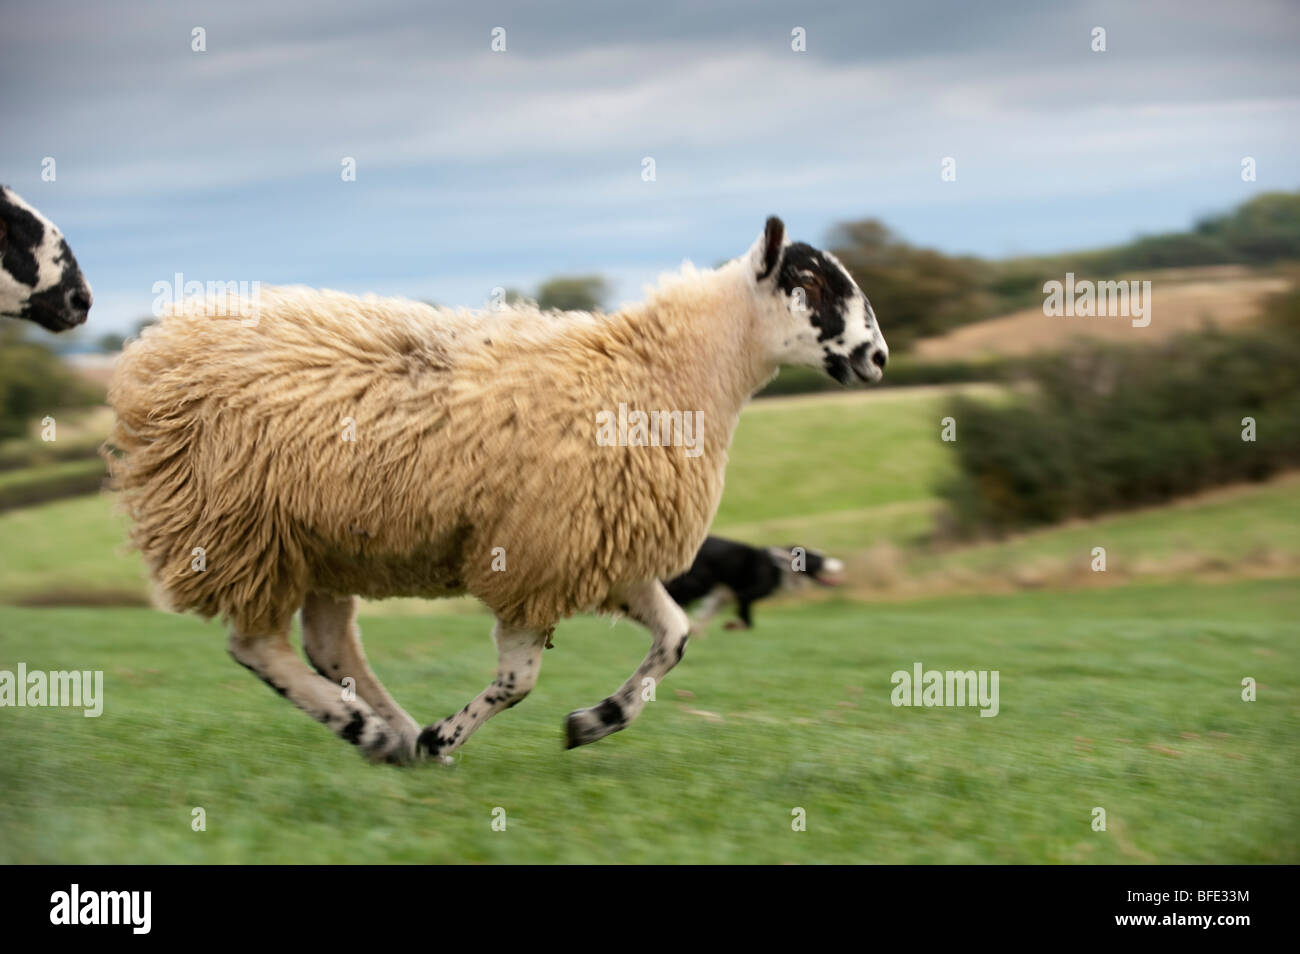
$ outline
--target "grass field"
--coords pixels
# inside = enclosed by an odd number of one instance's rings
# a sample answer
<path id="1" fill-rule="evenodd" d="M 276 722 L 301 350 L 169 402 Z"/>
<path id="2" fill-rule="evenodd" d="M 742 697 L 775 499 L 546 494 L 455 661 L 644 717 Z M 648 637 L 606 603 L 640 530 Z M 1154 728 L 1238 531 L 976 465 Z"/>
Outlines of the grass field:
<path id="1" fill-rule="evenodd" d="M 695 643 L 638 722 L 621 734 L 572 753 L 561 750 L 561 717 L 609 692 L 639 660 L 645 641 L 632 626 L 582 618 L 562 626 L 531 698 L 481 729 L 453 767 L 374 768 L 228 661 L 219 627 L 141 610 L 0 609 L 0 668 L 103 668 L 106 702 L 99 720 L 68 709 L 13 709 L 0 720 L 0 862 L 528 862 L 1294 862 L 1300 859 L 1300 689 L 1294 637 L 1300 594 L 1288 581 L 1190 585 L 943 600 L 872 609 L 851 602 L 766 611 L 752 634 L 717 633 Z M 427 622 L 387 618 L 365 621 L 375 670 L 422 722 L 451 712 L 489 681 L 492 661 L 485 618 L 462 616 Z M 987 719 L 970 708 L 896 708 L 890 704 L 890 674 L 920 661 L 928 668 L 1000 670 L 1000 713 Z M 1260 685 L 1258 702 L 1241 702 L 1239 682 L 1248 675 Z M 1090 829 L 1094 806 L 1107 810 L 1107 832 Z M 207 831 L 190 830 L 194 807 L 206 810 Z M 795 807 L 807 810 L 807 831 L 790 828 Z M 506 810 L 506 832 L 490 828 L 497 807 Z"/>
<path id="2" fill-rule="evenodd" d="M 2 708 L 0 721 L 0 862 L 633 862 L 1300 862 L 1300 667 L 1295 650 L 1300 604 L 1300 476 L 1222 490 L 1169 507 L 1119 514 L 969 548 L 931 540 L 937 505 L 932 486 L 953 462 L 938 433 L 945 391 L 919 390 L 769 400 L 746 411 L 737 434 L 718 530 L 759 543 L 809 543 L 848 557 L 853 586 L 759 606 L 756 631 L 698 638 L 634 726 L 593 746 L 564 753 L 560 725 L 568 710 L 599 701 L 638 664 L 647 642 L 638 628 L 584 617 L 562 624 L 532 696 L 479 731 L 453 766 L 373 767 L 229 661 L 221 626 L 144 609 L 42 604 L 145 602 L 146 588 L 137 557 L 123 553 L 124 525 L 105 497 L 89 496 L 0 514 L 0 605 L 0 669 L 103 669 L 107 701 L 98 720 L 66 708 Z M 468 601 L 369 603 L 362 615 L 374 669 L 418 720 L 429 722 L 455 711 L 491 679 L 495 662 L 486 615 Z M 927 669 L 998 670 L 1000 715 L 982 719 L 975 708 L 894 708 L 889 676 L 920 661 Z M 1092 546 L 1108 548 L 1107 574 L 1087 569 Z M 1258 702 L 1241 701 L 1242 678 L 1257 680 Z M 791 831 L 792 809 L 807 810 L 807 831 Z M 206 810 L 207 831 L 190 830 L 193 808 Z M 1106 832 L 1091 830 L 1094 807 L 1108 812 Z M 506 831 L 491 829 L 495 808 L 505 810 Z"/>

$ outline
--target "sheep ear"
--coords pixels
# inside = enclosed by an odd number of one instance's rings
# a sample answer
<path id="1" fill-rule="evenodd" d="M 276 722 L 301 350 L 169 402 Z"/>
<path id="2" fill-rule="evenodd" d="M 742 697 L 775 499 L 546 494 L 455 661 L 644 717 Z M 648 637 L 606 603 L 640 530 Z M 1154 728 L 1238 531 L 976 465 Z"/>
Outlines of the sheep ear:
<path id="1" fill-rule="evenodd" d="M 761 282 L 769 278 L 777 271 L 786 241 L 784 224 L 777 216 L 770 216 L 766 222 L 764 232 L 751 251 L 751 257 L 757 280 Z"/>

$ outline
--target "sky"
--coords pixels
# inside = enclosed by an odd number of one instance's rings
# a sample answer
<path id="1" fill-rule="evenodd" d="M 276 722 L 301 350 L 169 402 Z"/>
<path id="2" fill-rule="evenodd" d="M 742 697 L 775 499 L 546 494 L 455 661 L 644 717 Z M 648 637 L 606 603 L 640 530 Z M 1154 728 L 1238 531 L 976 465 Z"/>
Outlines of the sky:
<path id="1" fill-rule="evenodd" d="M 878 217 L 909 242 L 990 257 L 1083 249 L 1188 225 L 1267 190 L 1300 188 L 1300 4 L 1293 0 L 1041 2 L 791 2 L 677 0 L 424 3 L 407 0 L 285 0 L 278 2 L 0 0 L 0 178 L 61 226 L 96 292 L 88 331 L 125 331 L 150 313 L 158 281 L 298 283 L 478 307 L 500 286 L 529 290 L 553 274 L 603 273 L 614 287 L 608 305 L 641 297 L 642 286 L 686 260 L 710 266 L 745 252 L 769 214 L 779 214 L 794 239 L 823 244 L 839 222 Z M 1242 158 L 1254 158 L 1257 181 L 1242 181 Z M 942 178 L 944 158 L 954 159 L 955 180 Z M 1097 27 L 1105 29 L 1105 52 L 1093 50 Z M 355 160 L 355 181 L 343 181 L 346 158 Z M 496 29 L 504 30 L 504 52 L 492 49 Z M 192 49 L 200 27 L 206 50 Z"/>

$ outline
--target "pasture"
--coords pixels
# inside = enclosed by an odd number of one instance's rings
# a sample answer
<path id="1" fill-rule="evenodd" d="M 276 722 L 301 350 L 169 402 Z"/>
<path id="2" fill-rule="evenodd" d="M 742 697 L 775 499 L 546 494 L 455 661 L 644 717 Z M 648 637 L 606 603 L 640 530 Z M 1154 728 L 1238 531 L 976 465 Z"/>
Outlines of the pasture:
<path id="1" fill-rule="evenodd" d="M 0 862 L 1212 862 L 1293 862 L 1300 858 L 1297 744 L 1300 670 L 1293 649 L 1300 594 L 1291 582 L 1260 581 L 939 600 L 876 608 L 845 602 L 762 610 L 757 630 L 698 639 L 636 724 L 594 746 L 563 752 L 560 721 L 571 708 L 598 700 L 639 661 L 645 638 L 634 626 L 581 618 L 561 627 L 531 698 L 486 725 L 450 767 L 374 768 L 229 661 L 219 627 L 136 609 L 0 609 L 0 665 L 105 669 L 106 703 L 98 720 L 69 709 L 14 709 L 0 719 Z M 391 690 L 422 720 L 453 712 L 491 676 L 486 619 L 448 615 L 437 619 L 383 618 L 364 621 L 371 661 Z M 890 674 L 918 660 L 928 668 L 1000 670 L 1000 713 L 983 719 L 975 708 L 896 708 L 890 704 Z M 1247 674 L 1259 682 L 1259 702 L 1241 702 L 1239 682 Z M 1107 832 L 1091 831 L 1093 808 L 1107 809 Z M 206 810 L 207 831 L 190 830 L 195 807 Z M 791 830 L 793 809 L 806 809 L 807 831 Z M 506 831 L 491 828 L 496 808 L 505 809 Z"/>
<path id="2" fill-rule="evenodd" d="M 766 401 L 742 415 L 717 528 L 757 543 L 809 543 L 848 558 L 853 586 L 757 606 L 755 631 L 697 638 L 637 723 L 604 742 L 563 752 L 562 717 L 614 689 L 641 659 L 647 638 L 639 626 L 583 617 L 560 626 L 532 696 L 485 726 L 450 766 L 372 767 L 229 660 L 221 626 L 129 605 L 42 606 L 58 602 L 143 604 L 146 592 L 136 558 L 119 554 L 122 526 L 103 497 L 86 497 L 0 514 L 0 617 L 0 669 L 103 669 L 106 699 L 100 719 L 53 707 L 0 711 L 0 862 L 1294 862 L 1300 859 L 1300 666 L 1293 649 L 1300 608 L 1295 477 L 974 547 L 949 547 L 933 539 L 933 482 L 951 463 L 937 432 L 944 391 L 918 390 Z M 466 599 L 437 605 L 402 600 L 365 606 L 362 623 L 373 668 L 416 718 L 426 723 L 456 710 L 492 677 L 489 618 Z M 998 670 L 1000 714 L 981 719 L 978 709 L 894 707 L 890 675 L 920 662 L 928 669 Z M 1112 553 L 1109 573 L 1080 575 L 1079 562 L 1099 543 Z M 1257 680 L 1258 701 L 1241 701 L 1242 678 Z M 1091 830 L 1096 807 L 1107 810 L 1107 831 Z M 807 830 L 792 831 L 792 810 L 806 811 Z M 206 831 L 191 830 L 193 809 L 205 810 Z M 493 830 L 494 810 L 504 810 L 505 831 Z"/>

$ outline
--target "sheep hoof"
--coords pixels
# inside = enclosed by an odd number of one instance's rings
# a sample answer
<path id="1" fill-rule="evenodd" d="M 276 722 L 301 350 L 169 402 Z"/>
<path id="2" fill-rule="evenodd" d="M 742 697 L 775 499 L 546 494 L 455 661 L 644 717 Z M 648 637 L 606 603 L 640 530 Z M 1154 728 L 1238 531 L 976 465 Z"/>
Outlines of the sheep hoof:
<path id="1" fill-rule="evenodd" d="M 566 750 L 594 742 L 625 727 L 627 723 L 622 706 L 614 699 L 606 699 L 596 706 L 588 709 L 575 710 L 566 716 L 565 728 Z"/>
<path id="2" fill-rule="evenodd" d="M 402 766 L 409 765 L 413 760 L 409 754 L 396 750 L 385 753 L 381 753 L 367 754 L 367 760 L 375 764 L 386 764 L 398 766 Z"/>
<path id="3" fill-rule="evenodd" d="M 399 737 L 397 743 L 390 747 L 366 753 L 368 760 L 377 764 L 387 764 L 399 766 L 405 766 L 413 763 L 417 760 L 418 754 L 416 739 L 412 737 Z"/>
<path id="4" fill-rule="evenodd" d="M 597 739 L 593 738 L 584 738 L 585 731 L 581 718 L 586 710 L 576 710 L 565 717 L 565 750 L 572 749 Z"/>
<path id="5" fill-rule="evenodd" d="M 443 754 L 445 750 L 450 750 L 454 745 L 454 738 L 447 737 L 442 734 L 443 721 L 427 727 L 420 733 L 415 746 L 415 753 L 416 757 L 446 765 L 454 764 L 455 760 L 449 754 Z"/>

